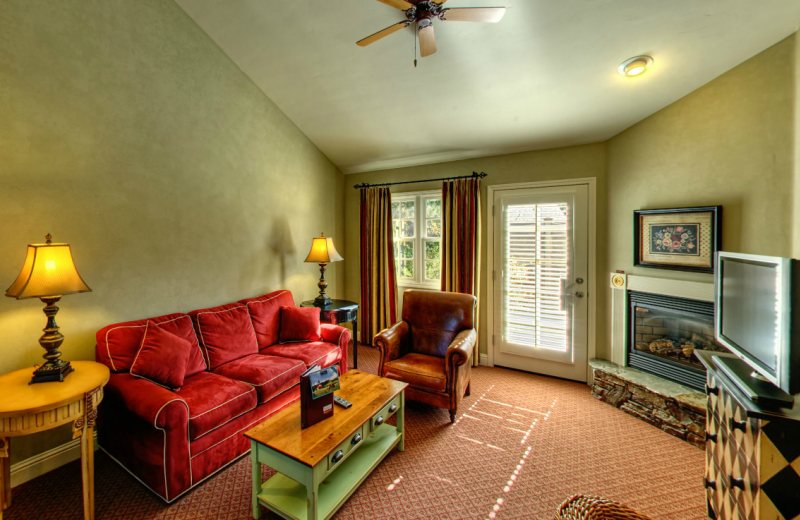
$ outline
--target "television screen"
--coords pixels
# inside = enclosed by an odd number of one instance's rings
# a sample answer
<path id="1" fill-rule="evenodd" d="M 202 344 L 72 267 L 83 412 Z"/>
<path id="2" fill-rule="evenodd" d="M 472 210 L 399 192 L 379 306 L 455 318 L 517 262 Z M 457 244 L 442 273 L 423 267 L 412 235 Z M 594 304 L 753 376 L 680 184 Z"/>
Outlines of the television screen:
<path id="1" fill-rule="evenodd" d="M 780 325 L 780 270 L 777 264 L 737 258 L 722 257 L 720 263 L 721 273 L 719 329 L 720 336 L 762 368 L 775 377 L 777 371 L 779 346 L 781 334 Z"/>

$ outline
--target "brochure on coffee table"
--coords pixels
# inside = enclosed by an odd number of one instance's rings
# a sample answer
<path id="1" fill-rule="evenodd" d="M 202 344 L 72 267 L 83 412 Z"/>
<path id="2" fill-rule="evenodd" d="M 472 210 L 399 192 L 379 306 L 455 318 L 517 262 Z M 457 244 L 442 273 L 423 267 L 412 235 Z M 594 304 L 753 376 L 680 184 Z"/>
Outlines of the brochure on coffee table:
<path id="1" fill-rule="evenodd" d="M 340 389 L 339 377 L 337 368 L 334 365 L 325 369 L 320 369 L 308 374 L 313 398 L 316 399 Z"/>

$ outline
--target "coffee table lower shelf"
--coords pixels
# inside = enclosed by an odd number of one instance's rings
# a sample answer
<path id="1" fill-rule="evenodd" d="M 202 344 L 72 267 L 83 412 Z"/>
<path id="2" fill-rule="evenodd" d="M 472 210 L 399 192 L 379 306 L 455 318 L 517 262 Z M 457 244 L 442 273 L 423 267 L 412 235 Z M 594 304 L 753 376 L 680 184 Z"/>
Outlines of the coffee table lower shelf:
<path id="1" fill-rule="evenodd" d="M 257 494 L 257 502 L 285 518 L 297 520 L 328 520 L 390 452 L 397 445 L 403 440 L 403 430 L 392 425 L 384 424 L 375 429 L 357 450 L 352 451 L 339 467 L 322 480 L 314 479 L 315 474 L 325 471 L 323 460 L 316 468 L 305 467 L 306 477 L 300 479 L 309 482 L 319 482 L 315 507 L 311 504 L 308 491 L 306 486 L 280 472 L 282 468 L 280 463 L 274 465 L 267 462 L 264 458 L 274 458 L 277 453 L 273 452 L 266 457 L 264 451 L 259 452 L 259 464 L 254 460 L 254 471 L 258 470 L 260 475 L 260 463 L 265 463 L 279 472 L 262 484 Z M 295 471 L 304 472 L 302 468 L 294 468 Z M 254 517 L 258 518 L 260 514 L 256 515 L 254 510 Z"/>

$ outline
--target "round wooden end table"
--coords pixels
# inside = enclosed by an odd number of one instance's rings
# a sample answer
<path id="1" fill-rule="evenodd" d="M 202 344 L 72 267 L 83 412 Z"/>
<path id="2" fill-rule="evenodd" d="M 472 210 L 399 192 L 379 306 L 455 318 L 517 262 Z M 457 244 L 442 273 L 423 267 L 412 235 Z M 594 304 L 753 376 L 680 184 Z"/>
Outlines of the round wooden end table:
<path id="1" fill-rule="evenodd" d="M 2 511 L 8 508 L 11 502 L 10 459 L 10 438 L 48 430 L 68 423 L 72 423 L 73 439 L 81 437 L 81 449 L 84 513 L 84 520 L 94 520 L 94 428 L 97 415 L 97 407 L 103 396 L 103 387 L 109 380 L 109 371 L 106 366 L 92 361 L 71 361 L 74 372 L 68 375 L 63 382 L 48 382 L 29 385 L 33 370 L 28 368 L 0 375 L 0 460 L 0 488 L 2 492 L 0 514 L 2 520 Z"/>
<path id="2" fill-rule="evenodd" d="M 344 300 L 333 299 L 330 304 L 324 307 L 318 307 L 320 310 L 320 318 L 322 322 L 338 325 L 347 322 L 351 322 L 353 331 L 352 335 L 353 345 L 353 350 L 354 368 L 358 369 L 358 353 L 357 342 L 358 320 L 357 320 L 359 304 L 355 302 Z M 309 300 L 301 302 L 300 307 L 317 307 L 314 300 Z"/>

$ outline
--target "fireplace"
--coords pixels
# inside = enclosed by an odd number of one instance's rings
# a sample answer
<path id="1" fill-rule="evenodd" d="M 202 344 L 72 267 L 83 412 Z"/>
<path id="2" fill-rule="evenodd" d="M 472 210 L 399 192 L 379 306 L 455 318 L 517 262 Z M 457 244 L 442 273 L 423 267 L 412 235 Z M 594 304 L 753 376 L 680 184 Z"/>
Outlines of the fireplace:
<path id="1" fill-rule="evenodd" d="M 628 326 L 629 330 L 628 345 L 628 365 L 657 375 L 698 390 L 703 390 L 705 385 L 705 370 L 694 354 L 695 350 L 729 351 L 714 340 L 714 303 L 710 302 L 672 296 L 628 290 Z"/>

